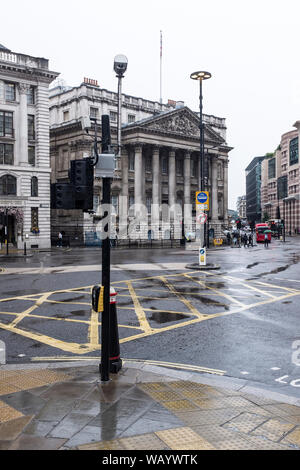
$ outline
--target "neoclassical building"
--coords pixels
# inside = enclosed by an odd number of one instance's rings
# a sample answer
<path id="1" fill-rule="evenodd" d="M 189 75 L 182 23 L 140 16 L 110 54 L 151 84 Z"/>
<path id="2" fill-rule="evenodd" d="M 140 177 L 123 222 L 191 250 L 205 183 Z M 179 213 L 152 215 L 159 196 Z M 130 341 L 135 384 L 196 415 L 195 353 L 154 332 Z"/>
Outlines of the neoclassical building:
<path id="1" fill-rule="evenodd" d="M 112 184 L 112 203 L 116 212 L 115 223 L 119 234 L 137 214 L 132 209 L 132 205 L 144 207 L 144 220 L 152 221 L 152 237 L 156 239 L 167 236 L 162 228 L 163 222 L 162 205 L 179 206 L 186 220 L 187 214 L 195 214 L 195 195 L 200 186 L 199 116 L 181 102 L 169 101 L 167 105 L 123 94 L 122 99 L 122 145 L 121 158 L 117 159 L 115 175 Z M 52 182 L 64 182 L 68 180 L 68 171 L 70 167 L 70 160 L 84 158 L 91 154 L 93 131 L 88 135 L 82 127 L 80 119 L 84 116 L 98 117 L 99 123 L 99 135 L 101 131 L 100 121 L 102 113 L 110 115 L 112 144 L 117 142 L 117 95 L 99 87 L 96 81 L 86 80 L 78 87 L 72 88 L 59 86 L 50 91 L 50 126 Z M 204 114 L 205 130 L 205 184 L 210 196 L 209 227 L 213 229 L 216 237 L 228 226 L 228 154 L 231 149 L 226 142 L 226 132 L 225 119 Z M 71 238 L 86 242 L 89 236 L 96 233 L 101 211 L 102 178 L 95 178 L 94 187 L 94 214 L 83 213 L 80 211 L 52 210 L 52 228 L 53 236 L 63 229 Z M 178 219 L 178 212 L 171 214 L 174 238 L 181 238 L 181 225 L 176 223 Z M 146 238 L 149 234 L 149 226 L 140 224 L 135 237 Z"/>
<path id="2" fill-rule="evenodd" d="M 49 71 L 47 59 L 33 57 L 23 54 L 12 52 L 5 47 L 0 45 L 0 232 L 1 242 L 4 242 L 6 229 L 8 237 L 8 243 L 22 249 L 26 235 L 27 247 L 45 248 L 50 246 L 50 173 L 49 142 L 49 111 L 48 88 L 50 83 L 57 77 L 59 73 Z"/>

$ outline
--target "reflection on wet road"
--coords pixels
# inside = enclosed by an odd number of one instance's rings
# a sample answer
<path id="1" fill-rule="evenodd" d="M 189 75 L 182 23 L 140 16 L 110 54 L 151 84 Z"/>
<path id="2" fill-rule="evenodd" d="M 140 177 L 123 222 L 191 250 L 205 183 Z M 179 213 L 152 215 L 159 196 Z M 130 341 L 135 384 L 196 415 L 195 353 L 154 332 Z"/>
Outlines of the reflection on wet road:
<path id="1" fill-rule="evenodd" d="M 209 271 L 186 271 L 180 273 L 123 280 L 112 283 L 118 294 L 118 312 L 120 343 L 125 343 L 153 335 L 162 334 L 168 331 L 182 328 L 215 318 L 242 312 L 279 301 L 288 303 L 292 297 L 300 295 L 300 290 L 290 288 L 256 279 L 250 281 L 245 279 Z M 31 339 L 36 344 L 44 344 L 65 352 L 77 355 L 88 354 L 101 348 L 100 339 L 101 316 L 91 309 L 91 286 L 81 286 L 73 288 L 39 293 L 33 291 L 22 296 L 20 291 L 10 292 L 10 296 L 0 299 L 0 329 Z"/>

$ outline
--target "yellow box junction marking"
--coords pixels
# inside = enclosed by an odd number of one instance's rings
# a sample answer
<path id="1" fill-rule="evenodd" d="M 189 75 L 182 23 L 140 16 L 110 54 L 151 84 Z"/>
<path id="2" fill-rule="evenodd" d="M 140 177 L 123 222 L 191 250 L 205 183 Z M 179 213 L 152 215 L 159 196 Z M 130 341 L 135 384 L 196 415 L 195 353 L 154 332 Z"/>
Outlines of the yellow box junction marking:
<path id="1" fill-rule="evenodd" d="M 120 297 L 125 295 L 132 300 L 131 306 L 117 303 L 119 328 L 122 333 L 119 343 L 122 343 L 188 326 L 215 318 L 241 312 L 256 307 L 269 304 L 299 295 L 300 290 L 288 288 L 258 281 L 251 282 L 232 277 L 204 271 L 198 272 L 193 271 L 172 274 L 146 277 L 112 282 L 117 291 L 121 291 Z M 94 312 L 91 305 L 91 290 L 93 286 L 81 286 L 72 288 L 0 299 L 0 319 L 2 314 L 13 319 L 10 323 L 0 322 L 0 329 L 12 332 L 32 340 L 78 356 L 100 350 L 99 328 L 102 324 L 98 313 Z M 63 322 L 68 325 L 68 330 L 75 324 L 86 327 L 86 341 L 79 343 L 62 340 L 34 330 L 30 330 L 27 322 L 26 329 L 21 326 L 24 319 L 34 319 Z M 39 314 L 39 308 L 55 303 L 59 305 L 78 305 L 87 307 L 87 319 L 68 318 Z M 214 279 L 221 280 L 243 286 L 243 293 L 249 293 L 248 298 L 253 299 L 253 291 L 257 291 L 266 298 L 259 301 L 248 304 L 240 302 L 234 294 L 230 295 L 224 292 L 229 287 L 217 288 L 209 285 L 209 281 Z M 205 304 L 201 305 L 201 313 L 195 305 L 195 300 L 199 302 L 197 296 L 208 295 L 215 297 L 225 298 L 237 308 L 211 313 L 205 313 Z M 175 310 L 166 308 L 154 310 L 143 305 L 150 300 L 168 302 L 180 302 L 185 308 Z M 202 287 L 201 292 L 180 292 L 172 281 L 182 282 L 189 281 Z M 162 326 L 159 324 L 154 326 L 150 325 L 150 316 L 155 312 L 165 313 L 170 316 L 170 324 Z M 21 312 L 5 311 L 1 305 L 6 307 L 17 299 L 26 301 L 26 308 Z M 55 300 L 52 296 L 67 293 L 86 295 L 86 301 L 81 301 L 77 299 Z M 132 316 L 130 325 L 123 321 L 125 310 L 136 313 L 136 324 L 132 324 Z M 176 320 L 176 313 L 181 315 L 180 320 Z M 140 284 L 147 281 L 147 288 Z M 158 291 L 163 297 L 157 296 Z M 161 287 L 156 284 L 161 281 Z M 28 308 L 28 302 L 33 303 Z"/>

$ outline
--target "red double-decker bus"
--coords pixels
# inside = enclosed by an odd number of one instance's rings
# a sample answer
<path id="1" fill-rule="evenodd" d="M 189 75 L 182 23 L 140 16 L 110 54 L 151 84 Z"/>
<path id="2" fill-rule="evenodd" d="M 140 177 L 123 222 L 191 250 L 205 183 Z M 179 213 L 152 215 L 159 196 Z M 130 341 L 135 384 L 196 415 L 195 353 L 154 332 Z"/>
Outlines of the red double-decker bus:
<path id="1" fill-rule="evenodd" d="M 256 237 L 256 241 L 259 242 L 264 242 L 265 238 L 265 231 L 270 229 L 267 223 L 260 223 L 255 225 Z M 268 233 L 268 239 L 270 243 L 271 241 L 271 232 Z"/>

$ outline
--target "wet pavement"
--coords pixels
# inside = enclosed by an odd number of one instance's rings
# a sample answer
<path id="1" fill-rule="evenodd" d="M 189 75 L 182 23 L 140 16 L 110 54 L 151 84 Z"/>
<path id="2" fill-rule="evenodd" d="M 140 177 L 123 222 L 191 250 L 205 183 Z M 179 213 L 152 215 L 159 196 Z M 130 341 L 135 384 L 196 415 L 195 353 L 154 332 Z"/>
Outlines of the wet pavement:
<path id="1" fill-rule="evenodd" d="M 96 362 L 85 364 L 81 362 L 73 365 L 51 364 L 23 366 L 0 366 L 0 450 L 174 450 L 300 450 L 300 407 L 280 395 L 249 387 L 245 382 L 202 374 L 158 367 L 141 362 L 125 363 L 118 375 L 111 374 L 109 382 L 101 383 Z"/>

